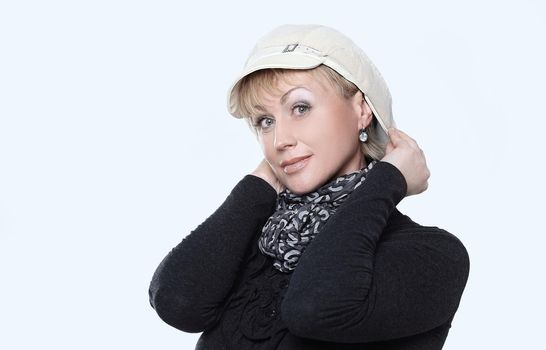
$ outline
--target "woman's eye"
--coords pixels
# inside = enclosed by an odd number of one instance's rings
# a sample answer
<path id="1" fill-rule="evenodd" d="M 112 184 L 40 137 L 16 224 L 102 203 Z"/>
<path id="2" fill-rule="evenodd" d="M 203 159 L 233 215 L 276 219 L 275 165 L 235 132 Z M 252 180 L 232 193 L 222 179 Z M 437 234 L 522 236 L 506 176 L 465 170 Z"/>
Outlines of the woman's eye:
<path id="1" fill-rule="evenodd" d="M 272 124 L 273 123 L 273 119 L 269 117 L 261 117 L 255 122 L 254 126 L 261 129 L 265 129 L 269 128 Z"/>
<path id="2" fill-rule="evenodd" d="M 297 104 L 299 105 L 294 106 L 293 110 L 298 114 L 303 114 L 308 111 L 310 107 L 308 105 L 302 104 Z"/>

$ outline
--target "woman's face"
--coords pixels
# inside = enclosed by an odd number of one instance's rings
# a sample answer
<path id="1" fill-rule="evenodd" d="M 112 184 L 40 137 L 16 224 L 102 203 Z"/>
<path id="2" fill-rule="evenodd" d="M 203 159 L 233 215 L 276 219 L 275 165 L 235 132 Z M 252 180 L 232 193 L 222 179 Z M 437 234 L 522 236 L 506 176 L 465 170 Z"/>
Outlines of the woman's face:
<path id="1" fill-rule="evenodd" d="M 373 116 L 360 91 L 349 99 L 344 98 L 324 79 L 318 79 L 304 71 L 289 72 L 286 81 L 278 81 L 278 91 L 261 93 L 260 115 L 252 117 L 253 124 L 257 125 L 258 139 L 266 159 L 279 181 L 293 193 L 302 194 L 311 192 L 327 182 L 341 175 L 360 170 L 365 164 L 358 137 L 360 129 L 366 127 Z"/>

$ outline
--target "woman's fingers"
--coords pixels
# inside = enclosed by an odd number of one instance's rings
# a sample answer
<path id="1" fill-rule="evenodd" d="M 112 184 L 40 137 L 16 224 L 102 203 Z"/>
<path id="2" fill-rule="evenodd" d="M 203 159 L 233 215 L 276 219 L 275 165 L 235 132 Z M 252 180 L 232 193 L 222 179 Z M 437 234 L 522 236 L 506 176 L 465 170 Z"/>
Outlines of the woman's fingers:
<path id="1" fill-rule="evenodd" d="M 397 134 L 396 129 L 390 127 L 389 132 L 389 140 L 386 146 L 386 154 L 388 154 L 392 152 L 397 146 L 398 148 L 401 141 L 401 138 L 399 134 Z"/>
<path id="2" fill-rule="evenodd" d="M 399 142 L 400 142 L 401 138 L 400 134 L 396 131 L 398 130 L 394 128 L 389 128 L 389 133 L 388 133 L 390 141 L 395 145 Z"/>
<path id="3" fill-rule="evenodd" d="M 394 128 L 391 128 L 394 130 L 394 134 L 397 139 L 401 141 L 398 142 L 408 142 L 408 144 L 412 147 L 419 149 L 420 149 L 416 141 L 404 132 L 398 129 Z"/>
<path id="4" fill-rule="evenodd" d="M 389 139 L 389 140 L 386 146 L 386 154 L 388 154 L 393 151 L 394 147 L 392 139 Z"/>
<path id="5" fill-rule="evenodd" d="M 425 191 L 428 187 L 427 181 L 430 175 L 426 162 L 424 153 L 415 140 L 405 133 L 400 130 L 391 127 L 389 130 L 390 141 L 387 145 L 385 157 L 381 160 L 389 162 L 397 167 L 404 176 L 408 185 L 407 195 L 417 194 Z"/>
<path id="6" fill-rule="evenodd" d="M 401 130 L 399 129 L 393 128 L 398 136 L 407 140 L 411 140 L 415 142 L 416 141 L 407 134 Z"/>

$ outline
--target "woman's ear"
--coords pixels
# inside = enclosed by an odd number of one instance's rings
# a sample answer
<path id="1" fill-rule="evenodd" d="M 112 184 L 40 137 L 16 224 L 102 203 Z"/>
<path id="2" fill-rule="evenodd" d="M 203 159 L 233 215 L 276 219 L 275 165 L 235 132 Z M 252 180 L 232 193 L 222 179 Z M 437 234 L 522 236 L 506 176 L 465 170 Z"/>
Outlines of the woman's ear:
<path id="1" fill-rule="evenodd" d="M 371 109 L 367 103 L 365 99 L 364 94 L 359 90 L 353 97 L 353 102 L 355 106 L 358 113 L 358 119 L 359 129 L 365 128 L 371 123 L 373 115 Z"/>

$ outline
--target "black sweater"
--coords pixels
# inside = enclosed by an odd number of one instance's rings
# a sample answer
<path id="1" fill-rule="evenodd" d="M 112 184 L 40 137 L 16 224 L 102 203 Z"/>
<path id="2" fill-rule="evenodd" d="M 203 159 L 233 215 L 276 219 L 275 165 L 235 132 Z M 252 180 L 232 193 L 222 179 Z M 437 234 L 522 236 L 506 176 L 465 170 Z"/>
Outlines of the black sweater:
<path id="1" fill-rule="evenodd" d="M 257 241 L 262 227 L 275 208 L 277 193 L 264 179 L 251 175 L 245 176 L 233 189 L 222 205 L 168 254 L 156 270 L 149 289 L 150 303 L 162 320 L 176 328 L 188 332 L 203 332 L 196 346 L 197 350 L 250 349 L 416 349 L 423 350 L 442 349 L 469 275 L 469 258 L 465 247 L 454 235 L 440 228 L 419 225 L 397 210 L 396 205 L 405 197 L 407 185 L 402 173 L 389 162 L 378 162 L 371 170 L 363 184 L 352 192 L 306 249 L 293 273 L 282 273 L 272 267 L 272 260 L 259 251 Z"/>

